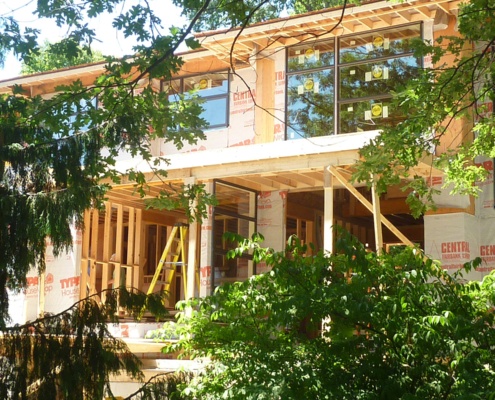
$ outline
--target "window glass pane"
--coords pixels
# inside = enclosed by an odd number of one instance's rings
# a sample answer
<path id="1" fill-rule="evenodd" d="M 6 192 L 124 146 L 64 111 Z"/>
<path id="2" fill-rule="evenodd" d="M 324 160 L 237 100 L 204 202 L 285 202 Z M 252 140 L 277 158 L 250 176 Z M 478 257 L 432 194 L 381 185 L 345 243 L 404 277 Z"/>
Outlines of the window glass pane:
<path id="1" fill-rule="evenodd" d="M 218 202 L 217 209 L 230 213 L 245 217 L 254 218 L 255 216 L 255 192 L 250 191 L 217 182 L 215 185 L 215 196 Z"/>
<path id="2" fill-rule="evenodd" d="M 396 89 L 399 85 L 404 84 L 410 79 L 414 78 L 417 75 L 418 61 L 415 57 L 410 56 L 385 60 L 349 66 L 341 67 L 339 76 L 340 84 L 340 99 L 348 99 L 364 97 L 370 97 L 382 94 L 387 94 Z"/>
<path id="3" fill-rule="evenodd" d="M 339 133 L 349 133 L 366 131 L 382 129 L 387 126 L 394 126 L 404 120 L 404 116 L 399 109 L 393 107 L 389 99 L 382 99 L 380 100 L 372 100 L 357 102 L 342 104 L 340 106 L 340 120 Z"/>
<path id="4" fill-rule="evenodd" d="M 332 69 L 309 73 L 293 75 L 288 77 L 287 130 L 287 139 L 294 139 L 306 137 L 325 136 L 333 133 L 334 95 L 334 71 Z"/>
<path id="5" fill-rule="evenodd" d="M 328 66 L 332 66 L 334 63 L 334 40 L 322 42 L 309 45 L 308 44 L 292 47 L 288 49 L 288 72 L 297 71 Z"/>
<path id="6" fill-rule="evenodd" d="M 223 73 L 216 73 L 214 74 L 210 74 L 192 77 L 184 78 L 184 92 L 188 92 L 192 90 L 196 90 L 198 95 L 202 97 L 216 96 L 221 95 L 227 95 L 228 91 L 228 78 L 227 74 Z"/>
<path id="7" fill-rule="evenodd" d="M 201 104 L 203 111 L 199 116 L 204 119 L 208 122 L 209 127 L 214 127 L 219 126 L 226 125 L 227 121 L 227 98 L 220 98 L 216 99 L 209 99 Z"/>
<path id="8" fill-rule="evenodd" d="M 178 101 L 178 94 L 183 93 L 186 99 L 191 97 L 190 92 L 194 90 L 194 96 L 198 96 L 205 101 L 201 104 L 204 110 L 199 116 L 207 121 L 210 128 L 225 126 L 228 124 L 228 117 L 227 113 L 228 107 L 228 96 L 229 86 L 228 73 L 213 73 L 203 75 L 183 78 L 164 82 L 163 87 L 163 91 L 168 92 L 170 102 Z"/>
<path id="9" fill-rule="evenodd" d="M 412 39 L 420 37 L 420 25 L 397 28 L 388 30 L 367 32 L 362 34 L 340 38 L 339 40 L 340 58 L 339 56 L 340 63 L 348 63 L 380 57 L 387 57 L 400 54 L 412 52 L 411 43 Z"/>

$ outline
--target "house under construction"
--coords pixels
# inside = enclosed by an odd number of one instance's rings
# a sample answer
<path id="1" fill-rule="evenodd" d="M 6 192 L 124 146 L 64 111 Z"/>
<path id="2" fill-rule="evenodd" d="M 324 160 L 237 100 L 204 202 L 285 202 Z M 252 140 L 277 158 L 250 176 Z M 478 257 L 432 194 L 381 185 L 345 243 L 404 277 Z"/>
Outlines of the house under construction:
<path id="1" fill-rule="evenodd" d="M 433 66 L 430 58 L 418 59 L 413 55 L 410 43 L 413 38 L 432 40 L 442 35 L 456 35 L 456 18 L 460 0 L 413 0 L 402 2 L 370 1 L 358 6 L 331 9 L 269 21 L 239 30 L 231 29 L 197 34 L 201 49 L 181 54 L 185 64 L 172 81 L 152 81 L 157 90 L 181 94 L 195 87 L 204 101 L 202 117 L 211 124 L 205 139 L 177 150 L 173 144 L 158 140 L 152 143 L 153 155 L 168 158 L 167 178 L 158 180 L 144 161 L 125 157 L 118 161 L 118 168 L 124 171 L 132 167 L 144 172 L 149 179 L 147 198 L 153 198 L 162 190 L 200 183 L 219 200 L 201 223 L 188 221 L 184 212 L 146 209 L 145 200 L 135 193 L 133 184 L 124 181 L 110 190 L 104 210 L 88 210 L 85 215 L 85 230 L 77 234 L 74 270 L 54 273 L 44 284 L 54 287 L 44 296 L 45 308 L 49 307 L 51 292 L 59 298 L 65 292 L 73 300 L 122 284 L 147 292 L 166 290 L 170 293 L 168 306 L 172 309 L 178 300 L 210 294 L 214 288 L 226 282 L 240 281 L 266 270 L 266 266 L 254 263 L 250 258 L 226 259 L 226 253 L 233 246 L 222 238 L 225 232 L 234 232 L 247 237 L 258 231 L 264 236 L 266 246 L 282 251 L 289 236 L 295 234 L 305 243 L 314 243 L 316 250 L 332 251 L 334 238 L 333 226 L 342 226 L 374 250 L 397 244 L 419 245 L 429 257 L 441 260 L 446 268 L 454 270 L 475 257 L 482 256 L 485 261 L 479 270 L 471 272 L 469 278 L 478 279 L 495 267 L 495 237 L 492 160 L 483 160 L 491 175 L 483 185 L 480 199 L 451 195 L 442 187 L 443 175 L 432 167 L 428 157 L 412 173 L 424 176 L 441 191 L 437 198 L 438 210 L 415 220 L 411 215 L 401 186 L 389 187 L 387 193 L 380 195 L 372 188 L 350 182 L 353 166 L 359 158 L 358 149 L 376 136 L 383 127 L 398 123 L 406 117 L 390 103 L 395 86 L 413 77 L 418 68 Z M 102 63 L 27 76 L 0 82 L 0 92 L 7 92 L 13 84 L 21 85 L 33 95 L 49 95 L 61 84 L 78 79 L 89 86 L 103 70 Z M 436 154 L 459 142 L 464 124 L 453 124 L 444 143 L 435 150 Z"/>

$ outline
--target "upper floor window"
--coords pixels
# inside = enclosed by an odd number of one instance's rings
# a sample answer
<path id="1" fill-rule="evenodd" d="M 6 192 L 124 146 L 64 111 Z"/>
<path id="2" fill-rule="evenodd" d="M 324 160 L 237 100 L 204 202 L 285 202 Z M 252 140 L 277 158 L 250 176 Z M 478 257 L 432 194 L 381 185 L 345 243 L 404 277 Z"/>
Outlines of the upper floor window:
<path id="1" fill-rule="evenodd" d="M 202 105 L 203 110 L 200 116 L 208 122 L 208 129 L 224 127 L 228 125 L 229 105 L 229 76 L 228 72 L 218 72 L 175 79 L 164 84 L 164 90 L 168 91 L 170 100 L 175 101 L 175 95 L 182 93 L 187 95 L 198 95 L 203 101 Z"/>
<path id="2" fill-rule="evenodd" d="M 413 56 L 412 40 L 421 37 L 421 24 L 336 38 L 317 44 L 300 45 L 288 50 L 287 83 L 287 112 L 286 119 L 288 139 L 331 135 L 335 133 L 347 133 L 380 129 L 388 125 L 395 125 L 404 118 L 399 109 L 393 109 L 391 103 L 392 91 L 415 76 L 422 62 Z"/>

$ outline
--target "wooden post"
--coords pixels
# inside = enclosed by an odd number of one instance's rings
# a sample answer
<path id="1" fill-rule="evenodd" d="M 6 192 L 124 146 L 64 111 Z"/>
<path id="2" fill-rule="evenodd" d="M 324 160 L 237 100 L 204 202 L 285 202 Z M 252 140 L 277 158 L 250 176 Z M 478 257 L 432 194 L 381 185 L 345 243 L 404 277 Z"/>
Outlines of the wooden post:
<path id="1" fill-rule="evenodd" d="M 196 262 L 197 245 L 198 227 L 198 222 L 195 220 L 189 222 L 188 237 L 189 237 L 188 244 L 187 255 L 186 259 L 187 261 L 187 265 L 186 278 L 186 286 L 185 299 L 188 300 L 195 296 L 195 284 Z M 192 177 L 185 180 L 184 183 L 187 185 L 192 185 L 196 183 L 195 179 L 196 178 Z M 194 211 L 197 207 L 197 200 L 193 200 L 195 201 L 190 202 L 189 207 Z"/>
<path id="2" fill-rule="evenodd" d="M 334 205 L 333 198 L 334 194 L 333 185 L 333 178 L 328 169 L 325 169 L 324 174 L 324 208 L 323 239 L 324 251 L 331 253 L 333 252 L 333 229 Z"/>
<path id="3" fill-rule="evenodd" d="M 379 256 L 382 253 L 383 249 L 382 221 L 381 217 L 380 200 L 375 180 L 376 176 L 372 176 L 372 191 L 373 213 L 374 228 L 375 240 L 375 244 L 376 252 Z"/>

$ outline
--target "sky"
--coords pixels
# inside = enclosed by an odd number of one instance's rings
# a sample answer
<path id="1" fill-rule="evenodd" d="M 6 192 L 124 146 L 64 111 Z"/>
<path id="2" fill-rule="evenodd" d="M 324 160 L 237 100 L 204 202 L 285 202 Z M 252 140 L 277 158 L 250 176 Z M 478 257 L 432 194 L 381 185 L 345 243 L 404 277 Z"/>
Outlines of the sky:
<path id="1" fill-rule="evenodd" d="M 19 22 L 21 26 L 29 26 L 41 30 L 40 39 L 41 44 L 46 40 L 52 42 L 57 42 L 63 38 L 66 30 L 57 27 L 54 21 L 48 20 L 42 20 L 33 14 L 37 1 L 35 0 L 0 0 L 0 16 L 5 17 L 12 16 Z M 132 53 L 132 47 L 136 42 L 124 38 L 122 34 L 112 27 L 112 16 L 106 15 L 97 17 L 89 22 L 91 27 L 95 29 L 100 40 L 92 45 L 95 50 L 99 50 L 105 55 L 121 56 Z M 172 4 L 172 0 L 149 0 L 149 2 L 154 9 L 156 14 L 162 19 L 162 23 L 165 32 L 172 24 L 177 25 L 185 20 L 180 17 L 180 10 Z M 6 60 L 4 67 L 0 69 L 0 80 L 8 79 L 20 75 L 21 64 L 13 55 L 9 55 Z M 124 2 L 128 4 L 139 2 L 138 0 Z M 114 16 L 119 14 L 121 9 L 119 10 Z"/>

